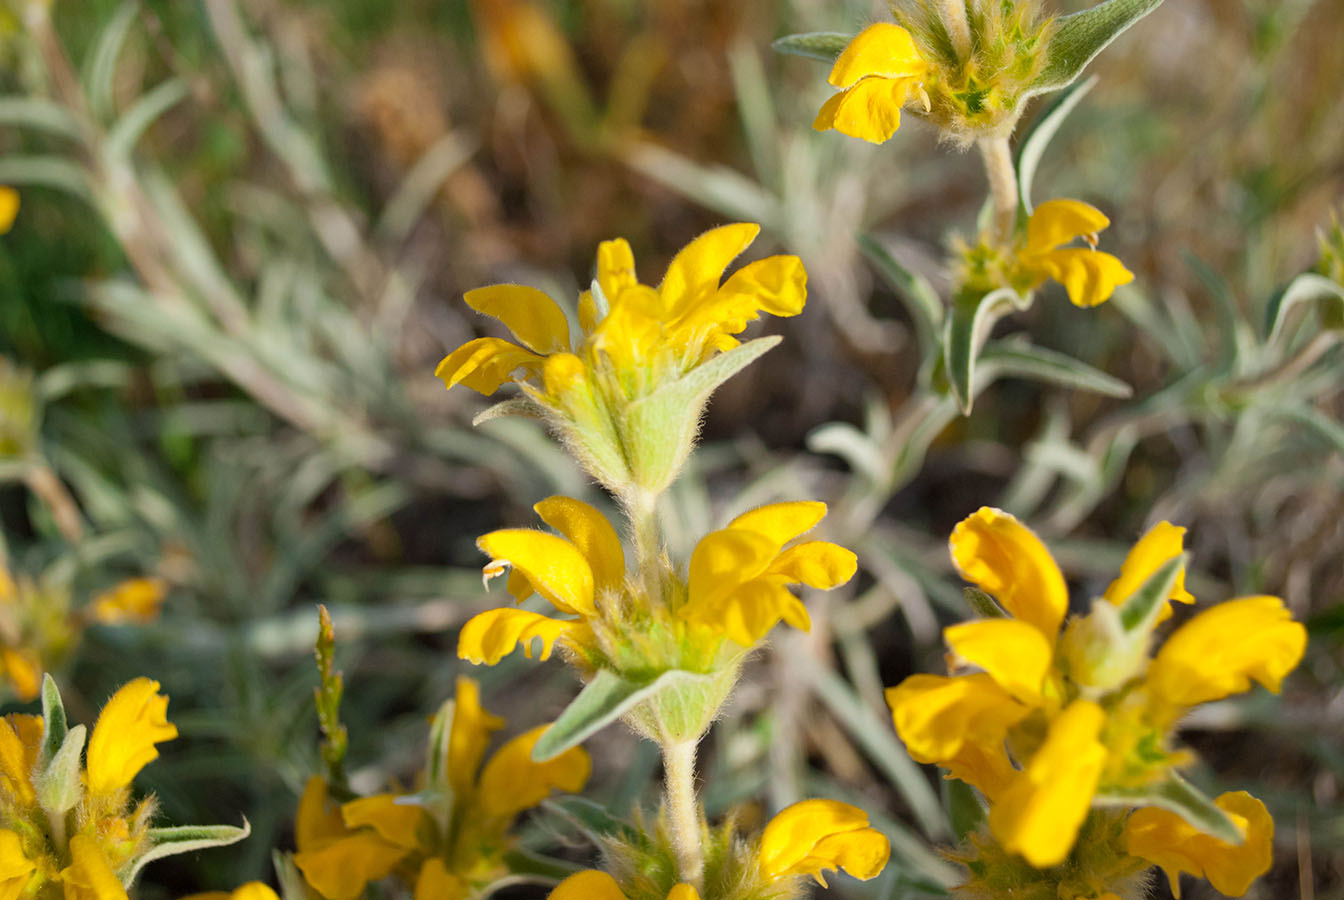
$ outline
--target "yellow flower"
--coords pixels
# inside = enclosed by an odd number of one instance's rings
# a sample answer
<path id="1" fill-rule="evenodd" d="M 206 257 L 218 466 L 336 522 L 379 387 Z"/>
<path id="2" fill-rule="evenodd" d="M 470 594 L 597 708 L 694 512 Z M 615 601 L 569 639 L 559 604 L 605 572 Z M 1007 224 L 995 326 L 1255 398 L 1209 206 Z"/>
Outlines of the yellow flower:
<path id="1" fill-rule="evenodd" d="M 586 870 L 571 875 L 561 882 L 548 896 L 549 900 L 629 900 L 611 875 L 597 870 Z M 674 886 L 666 895 L 666 900 L 700 900 L 700 895 L 692 885 L 683 883 Z"/>
<path id="2" fill-rule="evenodd" d="M 1034 289 L 1047 280 L 1054 280 L 1064 285 L 1072 303 L 1080 307 L 1093 307 L 1109 299 L 1116 287 L 1130 283 L 1135 277 L 1116 256 L 1096 250 L 1097 233 L 1109 226 L 1109 219 L 1098 209 L 1080 201 L 1055 198 L 1039 205 L 1028 220 L 1025 246 L 1016 255 L 1027 289 Z M 1089 246 L 1085 248 L 1064 246 L 1080 238 Z"/>
<path id="3" fill-rule="evenodd" d="M 205 892 L 191 895 L 183 900 L 280 900 L 273 889 L 261 882 L 254 881 L 242 885 L 231 892 L 218 891 L 214 892 Z"/>
<path id="4" fill-rule="evenodd" d="M 103 624 L 118 624 L 128 622 L 145 623 L 156 619 L 165 596 L 166 587 L 162 579 L 141 577 L 129 579 L 98 595 L 92 601 L 90 611 L 94 620 Z"/>
<path id="5" fill-rule="evenodd" d="M 826 886 L 823 871 L 841 869 L 859 880 L 868 880 L 879 874 L 890 856 L 890 843 L 882 833 L 869 826 L 867 815 L 861 810 L 848 804 L 828 799 L 809 799 L 794 804 L 773 817 L 762 832 L 758 854 L 761 875 L 768 882 L 800 876 L 812 876 L 822 887 Z"/>
<path id="6" fill-rule="evenodd" d="M 828 79 L 830 84 L 842 90 L 823 105 L 812 125 L 819 132 L 830 129 L 880 145 L 890 138 L 899 127 L 901 110 L 912 97 L 919 97 L 926 113 L 931 105 L 923 85 L 928 69 L 907 29 L 891 23 L 877 23 L 866 28 L 854 38 L 836 60 Z"/>
<path id="7" fill-rule="evenodd" d="M 1169 880 L 1173 896 L 1180 898 L 1179 874 L 1186 872 L 1205 878 L 1222 894 L 1237 897 L 1244 895 L 1254 880 L 1269 870 L 1272 862 L 1273 821 L 1263 803 L 1244 791 L 1221 794 L 1214 802 L 1242 831 L 1245 839 L 1239 844 L 1230 844 L 1203 833 L 1175 814 L 1163 809 L 1148 807 L 1135 811 L 1126 822 L 1125 836 L 1128 852 L 1147 860 L 1163 869 Z"/>
<path id="8" fill-rule="evenodd" d="M 328 801 L 326 787 L 320 778 L 311 779 L 300 803 L 296 832 L 298 850 L 293 860 L 311 886 L 329 900 L 349 900 L 362 894 L 367 883 L 397 871 L 405 873 L 417 896 L 454 900 L 471 895 L 507 873 L 501 857 L 513 842 L 508 830 L 519 813 L 540 803 L 554 790 L 577 791 L 587 782 L 591 763 L 585 751 L 575 747 L 541 764 L 531 760 L 532 749 L 546 726 L 537 727 L 506 742 L 482 768 L 481 763 L 492 732 L 504 727 L 503 720 L 486 712 L 480 704 L 478 685 L 472 679 L 459 678 L 449 726 L 445 760 L 430 760 L 430 768 L 444 765 L 447 785 L 428 787 L 440 796 L 381 794 L 348 802 L 338 807 Z"/>
<path id="9" fill-rule="evenodd" d="M 154 744 L 177 738 L 177 728 L 166 720 L 167 697 L 158 693 L 159 682 L 146 678 L 137 678 L 119 689 L 102 709 L 89 740 L 87 759 L 87 782 L 90 791 L 96 794 L 114 794 L 128 787 L 139 770 L 159 756 Z"/>
<path id="10" fill-rule="evenodd" d="M 0 234 L 7 233 L 12 226 L 20 208 L 20 194 L 12 188 L 0 184 Z"/>

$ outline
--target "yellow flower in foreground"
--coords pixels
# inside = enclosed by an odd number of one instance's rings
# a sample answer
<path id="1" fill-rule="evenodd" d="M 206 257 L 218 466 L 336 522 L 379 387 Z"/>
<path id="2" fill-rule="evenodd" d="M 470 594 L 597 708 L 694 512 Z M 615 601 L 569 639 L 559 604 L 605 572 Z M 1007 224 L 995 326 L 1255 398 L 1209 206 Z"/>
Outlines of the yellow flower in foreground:
<path id="1" fill-rule="evenodd" d="M 890 855 L 890 843 L 883 834 L 870 826 L 867 815 L 856 807 L 837 801 L 825 799 L 810 799 L 796 803 L 777 814 L 766 826 L 760 838 L 759 857 L 760 872 L 766 881 L 809 875 L 825 888 L 824 871 L 840 869 L 859 880 L 869 880 L 881 872 Z"/>
<path id="2" fill-rule="evenodd" d="M 1172 812 L 1151 807 L 1138 810 L 1129 817 L 1125 827 L 1125 839 L 1130 853 L 1150 861 L 1164 870 L 1170 882 L 1173 896 L 1180 898 L 1179 874 L 1186 872 L 1205 878 L 1222 894 L 1237 897 L 1244 895 L 1254 880 L 1268 871 L 1272 863 L 1273 821 L 1263 803 L 1244 791 L 1221 794 L 1215 802 L 1246 836 L 1241 844 L 1230 844 L 1203 833 Z"/>
<path id="3" fill-rule="evenodd" d="M 584 870 L 568 877 L 558 885 L 548 896 L 549 900 L 629 900 L 611 875 L 597 870 Z M 700 895 L 692 885 L 682 883 L 673 887 L 666 896 L 666 900 L 700 900 Z"/>
<path id="4" fill-rule="evenodd" d="M 538 727 L 510 739 L 482 766 L 491 733 L 503 727 L 503 720 L 489 713 L 480 705 L 478 684 L 471 679 L 459 678 L 447 734 L 445 759 L 430 761 L 430 785 L 416 795 L 379 794 L 336 806 L 328 800 L 326 786 L 320 778 L 311 779 L 301 799 L 297 818 L 295 863 L 311 887 L 330 900 L 350 900 L 361 895 L 368 883 L 398 871 L 405 874 L 417 897 L 453 900 L 473 895 L 508 873 L 502 857 L 514 842 L 508 831 L 519 812 L 539 804 L 554 790 L 577 791 L 586 783 L 591 765 L 587 752 L 575 747 L 541 764 L 531 760 L 533 745 L 547 726 Z"/>
<path id="5" fill-rule="evenodd" d="M 89 741 L 87 757 L 87 781 L 90 791 L 96 793 L 114 793 L 128 787 L 139 770 L 159 756 L 155 744 L 176 738 L 178 734 L 177 728 L 166 720 L 167 697 L 158 693 L 159 683 L 147 678 L 138 678 L 119 689 L 102 709 Z"/>
<path id="6" fill-rule="evenodd" d="M 1110 221 L 1101 211 L 1086 203 L 1068 199 L 1054 199 L 1038 205 L 1028 221 L 1025 245 L 1016 256 L 1028 289 L 1034 289 L 1048 279 L 1064 284 L 1071 302 L 1080 307 L 1093 307 L 1109 299 L 1116 287 L 1130 283 L 1135 277 L 1116 256 L 1096 250 L 1098 233 L 1110 225 Z M 1089 246 L 1085 248 L 1065 246 L 1080 238 Z"/>
<path id="7" fill-rule="evenodd" d="M 834 129 L 846 135 L 879 144 L 889 139 L 899 127 L 901 110 L 912 97 L 919 97 L 926 113 L 930 107 L 930 100 L 922 85 L 928 69 L 907 29 L 891 23 L 877 23 L 866 28 L 853 39 L 837 59 L 828 78 L 830 84 L 842 90 L 823 105 L 812 126 L 819 131 Z"/>
<path id="8" fill-rule="evenodd" d="M 12 226 L 20 207 L 20 196 L 17 191 L 9 187 L 0 185 L 0 235 L 8 232 Z"/>

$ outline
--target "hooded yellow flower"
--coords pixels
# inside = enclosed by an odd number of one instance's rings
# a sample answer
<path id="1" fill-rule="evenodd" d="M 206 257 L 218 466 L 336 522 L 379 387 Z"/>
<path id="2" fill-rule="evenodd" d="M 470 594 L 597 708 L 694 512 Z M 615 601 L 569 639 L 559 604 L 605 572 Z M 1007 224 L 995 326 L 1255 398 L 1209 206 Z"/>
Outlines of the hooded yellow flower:
<path id="1" fill-rule="evenodd" d="M 867 815 L 856 807 L 830 799 L 809 799 L 791 805 L 772 818 L 761 834 L 758 856 L 761 875 L 768 883 L 794 877 L 812 876 L 823 888 L 826 884 L 823 871 L 839 869 L 860 880 L 868 880 L 880 873 L 890 856 L 890 844 L 885 835 L 870 826 Z"/>
<path id="2" fill-rule="evenodd" d="M 1188 707 L 1248 689 L 1253 679 L 1273 691 L 1302 657 L 1306 630 L 1291 619 L 1277 597 L 1235 599 L 1201 613 L 1174 631 L 1149 663 L 1146 653 L 1152 627 L 1170 614 L 1168 600 L 1191 603 L 1181 568 L 1145 619 L 1123 625 L 1124 605 L 1147 581 L 1181 557 L 1184 529 L 1163 522 L 1151 528 L 1126 557 L 1120 574 L 1086 616 L 1064 623 L 1069 607 L 1065 579 L 1041 540 L 1010 515 L 985 507 L 957 525 L 950 542 L 953 560 L 962 575 L 996 600 L 1008 615 L 955 625 L 945 630 L 952 665 L 980 668 L 981 672 L 950 676 L 916 675 L 886 693 L 897 731 L 916 760 L 937 763 L 982 791 L 991 802 L 990 828 L 999 843 L 1041 868 L 1063 862 L 1098 790 L 1132 795 L 1162 781 L 1188 756 L 1168 749 L 1171 728 Z"/>
<path id="3" fill-rule="evenodd" d="M 1173 896 L 1180 898 L 1179 874 L 1186 872 L 1207 879 L 1218 891 L 1228 896 L 1237 897 L 1244 895 L 1256 878 L 1268 871 L 1272 863 L 1273 822 L 1263 802 L 1243 791 L 1220 794 L 1215 802 L 1232 820 L 1245 837 L 1241 844 L 1232 844 L 1203 833 L 1172 812 L 1152 807 L 1137 810 L 1126 821 L 1125 838 L 1129 852 L 1162 868 L 1169 880 Z"/>
<path id="4" fill-rule="evenodd" d="M 901 111 L 912 98 L 919 98 L 926 113 L 930 107 L 930 101 L 922 83 L 929 71 L 908 30 L 892 23 L 876 23 L 863 30 L 851 41 L 837 59 L 828 78 L 830 84 L 842 90 L 822 106 L 812 126 L 819 131 L 833 129 L 847 135 L 879 145 L 889 139 L 900 126 Z"/>
<path id="5" fill-rule="evenodd" d="M 19 210 L 20 204 L 20 195 L 12 188 L 0 184 L 0 234 L 7 233 L 11 228 Z"/>
<path id="6" fill-rule="evenodd" d="M 1135 277 L 1116 256 L 1097 250 L 1098 233 L 1109 226 L 1110 221 L 1101 211 L 1086 203 L 1068 199 L 1055 199 L 1039 204 L 1027 222 L 1025 245 L 1019 249 L 1016 258 L 1020 273 L 1014 280 L 1021 280 L 1026 290 L 1033 290 L 1047 280 L 1057 281 L 1065 287 L 1071 302 L 1080 307 L 1093 307 L 1109 299 L 1116 287 L 1131 283 Z M 1066 246 L 1079 239 L 1089 246 L 1083 248 Z"/>
<path id="7" fill-rule="evenodd" d="M 296 826 L 297 852 L 293 859 L 310 886 L 328 900 L 350 900 L 363 894 L 368 883 L 397 873 L 417 897 L 456 900 L 472 896 L 507 874 L 502 855 L 514 845 L 509 830 L 517 814 L 542 802 L 553 790 L 578 791 L 586 782 L 591 768 L 588 754 L 574 747 L 543 763 L 532 762 L 532 747 L 546 726 L 535 728 L 508 741 L 482 766 L 492 732 L 504 727 L 504 721 L 483 709 L 475 680 L 458 678 L 455 702 L 436 721 L 436 732 L 444 732 L 438 758 L 429 760 L 426 790 L 414 795 L 380 794 L 337 805 L 328 800 L 326 785 L 319 777 L 311 779 L 300 802 Z M 445 730 L 439 727 L 445 715 L 452 717 Z"/>
<path id="8" fill-rule="evenodd" d="M 687 382 L 683 378 L 715 357 L 738 346 L 736 336 L 763 312 L 781 316 L 796 316 L 804 306 L 806 273 L 796 256 L 773 256 L 747 264 L 720 284 L 726 268 L 758 236 L 759 225 L 740 223 L 716 228 L 699 236 L 677 254 L 657 288 L 638 282 L 631 248 L 623 238 L 604 242 L 597 252 L 597 278 L 578 301 L 579 337 L 574 340 L 564 311 L 536 288 L 507 284 L 471 290 L 464 297 L 471 308 L 502 321 L 519 344 L 492 337 L 477 338 L 452 352 L 435 369 L 448 388 L 460 383 L 488 396 L 509 380 L 521 385 L 535 412 L 545 416 L 588 470 L 620 496 L 633 485 L 656 494 L 669 484 L 689 452 L 708 393 L 740 367 L 720 367 L 708 378 Z"/>

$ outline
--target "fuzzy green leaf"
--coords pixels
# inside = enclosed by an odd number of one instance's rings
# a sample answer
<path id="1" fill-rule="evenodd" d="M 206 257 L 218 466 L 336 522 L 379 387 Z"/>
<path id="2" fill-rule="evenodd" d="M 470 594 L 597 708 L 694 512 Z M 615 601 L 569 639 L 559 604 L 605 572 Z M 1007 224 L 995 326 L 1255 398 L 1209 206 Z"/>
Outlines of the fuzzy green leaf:
<path id="1" fill-rule="evenodd" d="M 1008 288 L 1002 288 L 981 296 L 962 296 L 955 300 L 944 331 L 943 356 L 950 386 L 963 414 L 969 414 L 973 405 L 975 368 L 979 354 L 996 322 L 1013 309 L 1025 309 L 1030 301 Z"/>
<path id="2" fill-rule="evenodd" d="M 773 49 L 781 53 L 801 56 L 832 63 L 853 39 L 855 35 L 835 32 L 813 32 L 789 35 L 775 40 L 772 44 Z"/>
<path id="3" fill-rule="evenodd" d="M 936 346 L 939 330 L 943 326 L 944 310 L 943 303 L 937 292 L 925 277 L 906 268 L 872 235 L 862 234 L 858 241 L 859 247 L 883 279 L 896 293 L 910 315 L 914 324 L 924 360 L 931 361 L 936 355 Z"/>
<path id="4" fill-rule="evenodd" d="M 611 814 L 602 806 L 590 800 L 576 796 L 561 796 L 548 799 L 542 803 L 542 808 L 563 818 L 585 835 L 595 847 L 602 847 L 607 839 L 614 837 L 627 844 L 636 844 L 640 837 L 638 830 L 625 821 Z"/>
<path id="5" fill-rule="evenodd" d="M 680 670 L 667 670 L 650 681 L 635 681 L 624 678 L 609 669 L 600 669 L 551 726 L 541 736 L 533 747 L 533 760 L 539 762 L 548 760 L 577 745 L 596 732 L 660 691 L 691 682 L 703 682 L 709 680 L 704 676 Z"/>
<path id="6" fill-rule="evenodd" d="M 251 834 L 251 824 L 245 818 L 243 827 L 222 825 L 206 826 L 185 826 L 149 828 L 146 835 L 151 848 L 130 864 L 129 872 L 122 877 L 123 884 L 129 886 L 143 867 L 152 861 L 174 855 L 230 845 L 239 842 Z"/>
<path id="7" fill-rule="evenodd" d="M 84 793 L 82 781 L 82 755 L 87 733 L 84 725 L 76 725 L 67 732 L 64 742 L 44 769 L 39 770 L 35 779 L 35 786 L 39 803 L 45 811 L 62 816 L 78 804 Z"/>
<path id="8" fill-rule="evenodd" d="M 1126 632 L 1144 632 L 1153 625 L 1159 612 L 1169 597 L 1181 571 L 1188 561 L 1188 554 L 1181 553 L 1164 563 L 1141 584 L 1138 589 L 1121 603 L 1119 609 L 1120 623 Z"/>
<path id="9" fill-rule="evenodd" d="M 45 766 L 60 750 L 64 744 L 68 728 L 68 722 L 59 690 L 50 673 L 44 675 L 41 694 L 41 699 L 44 729 L 40 748 L 39 765 Z"/>
<path id="10" fill-rule="evenodd" d="M 1037 116 L 1024 134 L 1018 147 L 1016 163 L 1019 186 L 1019 201 L 1022 207 L 1022 212 L 1029 216 L 1033 210 L 1031 195 L 1035 174 L 1045 151 L 1067 117 L 1099 80 L 1095 75 L 1071 86 L 1052 101 L 1050 105 Z"/>
<path id="11" fill-rule="evenodd" d="M 1029 379 L 1118 398 L 1126 398 L 1132 396 L 1132 388 L 1125 382 L 1068 355 L 1029 344 L 1007 343 L 992 343 L 980 354 L 979 362 L 990 380 L 1006 375 Z"/>
<path id="12" fill-rule="evenodd" d="M 1089 9 L 1056 19 L 1054 31 L 1046 48 L 1046 61 L 1043 69 L 1028 89 L 1028 96 L 1063 88 L 1075 80 L 1089 62 L 1122 33 L 1161 4 L 1162 0 L 1107 0 Z"/>
<path id="13" fill-rule="evenodd" d="M 1007 616 L 1006 612 L 990 594 L 978 588 L 969 586 L 963 588 L 963 597 L 974 614 L 982 618 L 1003 618 Z"/>
<path id="14" fill-rule="evenodd" d="M 535 419 L 541 419 L 542 415 L 536 403 L 528 397 L 514 397 L 491 405 L 476 415 L 472 420 L 472 425 L 476 426 L 496 418 L 508 416 L 517 416 Z"/>
<path id="15" fill-rule="evenodd" d="M 1266 328 L 1267 342 L 1272 342 L 1279 337 L 1285 326 L 1289 312 L 1298 306 L 1315 302 L 1338 304 L 1337 314 L 1344 318 L 1344 286 L 1316 273 L 1305 273 L 1293 279 L 1286 288 L 1274 295 L 1266 309 Z"/>
<path id="16" fill-rule="evenodd" d="M 1232 820 L 1207 796 L 1177 774 L 1172 773 L 1168 780 L 1143 791 L 1099 794 L 1096 798 L 1097 804 L 1105 806 L 1154 806 L 1174 813 L 1199 830 L 1222 841 L 1236 845 L 1240 845 L 1245 838 Z"/>
<path id="17" fill-rule="evenodd" d="M 949 819 L 953 832 L 959 841 L 964 841 L 968 835 L 977 830 L 986 821 L 986 810 L 973 788 L 963 780 L 950 778 L 942 780 L 942 785 L 945 796 Z"/>

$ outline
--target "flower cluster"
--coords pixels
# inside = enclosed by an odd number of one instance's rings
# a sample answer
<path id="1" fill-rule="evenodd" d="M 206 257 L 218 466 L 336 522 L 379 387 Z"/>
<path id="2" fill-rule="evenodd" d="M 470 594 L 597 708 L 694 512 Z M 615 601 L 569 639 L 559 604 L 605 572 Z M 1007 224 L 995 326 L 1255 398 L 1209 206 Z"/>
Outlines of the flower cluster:
<path id="1" fill-rule="evenodd" d="M 509 874 L 503 858 L 516 842 L 509 830 L 518 814 L 541 803 L 553 790 L 578 791 L 587 782 L 591 764 L 585 751 L 575 747 L 541 764 L 532 760 L 532 749 L 545 726 L 512 737 L 482 766 L 492 733 L 504 727 L 505 721 L 483 709 L 475 680 L 458 678 L 455 701 L 446 702 L 432 724 L 429 754 L 419 792 L 408 794 L 385 793 L 334 804 L 323 778 L 311 777 L 301 799 L 297 816 L 295 864 L 311 888 L 328 900 L 351 900 L 362 895 L 369 883 L 395 874 L 416 896 L 455 900 L 483 895 L 491 885 Z"/>
<path id="2" fill-rule="evenodd" d="M 1150 657 L 1149 648 L 1155 626 L 1170 615 L 1170 601 L 1194 602 L 1184 587 L 1183 529 L 1159 522 L 1134 546 L 1117 577 L 1087 615 L 1065 620 L 1070 606 L 1064 577 L 1040 539 L 1010 515 L 985 507 L 958 524 L 950 541 L 953 560 L 988 617 L 950 627 L 944 633 L 953 667 L 978 670 L 949 676 L 914 675 L 887 692 L 897 731 L 916 760 L 937 764 L 978 789 L 990 803 L 989 830 L 1000 845 L 1038 868 L 1057 866 L 1066 859 L 1093 808 L 1138 808 L 1122 825 L 1127 853 L 1163 867 L 1174 879 L 1180 870 L 1206 876 L 1224 892 L 1239 894 L 1267 867 L 1272 824 L 1260 801 L 1239 792 L 1209 801 L 1176 774 L 1191 755 L 1172 746 L 1173 727 L 1189 708 L 1247 690 L 1255 681 L 1274 691 L 1305 652 L 1306 632 L 1273 596 L 1242 597 L 1208 609 L 1178 627 Z"/>

